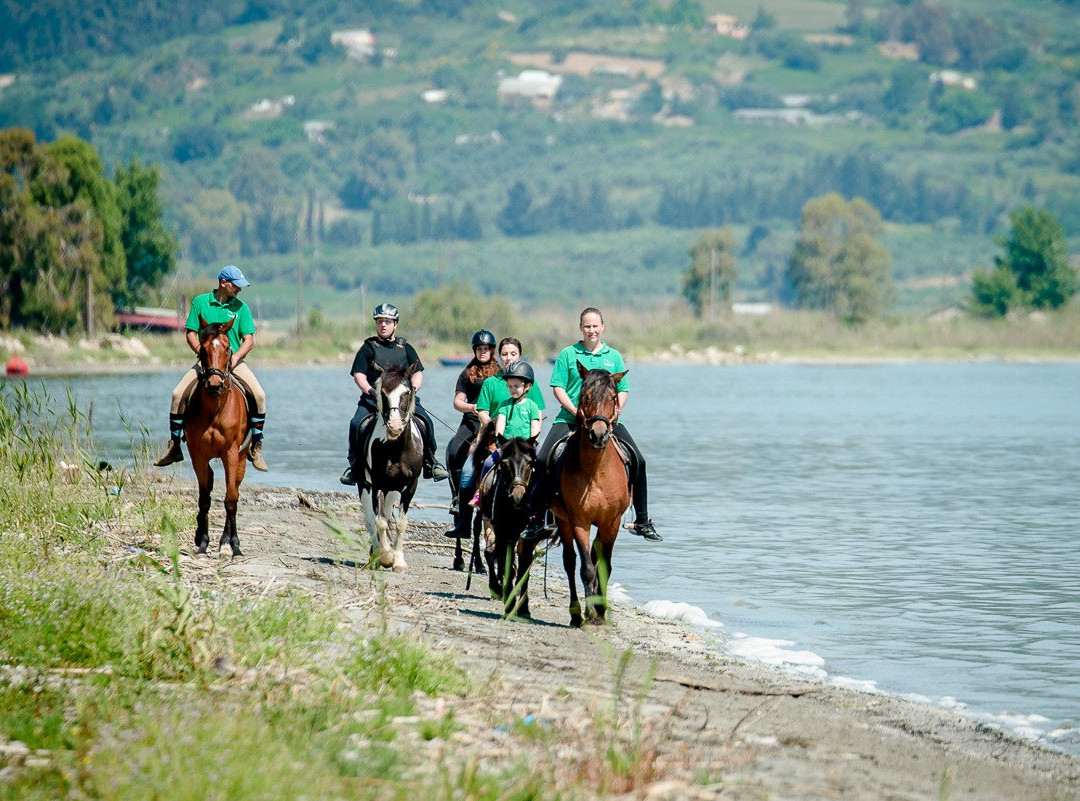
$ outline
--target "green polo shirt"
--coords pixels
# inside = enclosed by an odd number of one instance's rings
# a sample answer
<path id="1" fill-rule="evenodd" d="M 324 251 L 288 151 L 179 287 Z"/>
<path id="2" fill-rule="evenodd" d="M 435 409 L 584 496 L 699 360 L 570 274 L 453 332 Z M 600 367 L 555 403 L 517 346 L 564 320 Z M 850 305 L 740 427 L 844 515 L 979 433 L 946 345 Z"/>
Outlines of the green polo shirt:
<path id="1" fill-rule="evenodd" d="M 480 393 L 476 401 L 477 410 L 486 410 L 494 418 L 500 404 L 511 397 L 501 374 L 487 378 L 481 386 Z M 545 408 L 545 402 L 539 387 L 533 382 L 525 397 L 533 401 L 541 411 Z"/>
<path id="2" fill-rule="evenodd" d="M 233 351 L 239 350 L 243 336 L 255 334 L 256 329 L 248 306 L 237 297 L 223 304 L 219 302 L 212 291 L 198 296 L 192 300 L 185 326 L 187 330 L 198 332 L 200 315 L 206 324 L 226 324 L 233 318 L 237 321 L 227 333 Z"/>
<path id="3" fill-rule="evenodd" d="M 617 373 L 626 370 L 621 353 L 602 342 L 596 354 L 587 350 L 581 340 L 574 344 L 563 349 L 557 358 L 549 385 L 553 388 L 558 387 L 563 388 L 574 405 L 577 406 L 583 382 L 577 368 L 578 361 L 588 370 L 602 369 L 610 373 Z M 560 411 L 556 418 L 556 422 L 575 423 L 577 419 L 565 409 L 560 407 Z M 629 391 L 629 383 L 625 376 L 617 383 L 617 389 L 620 393 Z"/>
<path id="4" fill-rule="evenodd" d="M 503 416 L 506 420 L 503 435 L 506 439 L 514 438 L 530 439 L 531 435 L 531 421 L 541 419 L 541 412 L 536 403 L 527 396 L 516 402 L 508 397 L 508 399 L 499 404 L 495 417 Z"/>

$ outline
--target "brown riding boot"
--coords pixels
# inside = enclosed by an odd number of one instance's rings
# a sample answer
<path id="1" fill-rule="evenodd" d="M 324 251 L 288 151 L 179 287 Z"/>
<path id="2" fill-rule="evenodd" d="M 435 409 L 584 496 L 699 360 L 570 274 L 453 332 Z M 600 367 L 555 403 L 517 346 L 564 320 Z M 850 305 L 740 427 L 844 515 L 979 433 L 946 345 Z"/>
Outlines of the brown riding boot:
<path id="1" fill-rule="evenodd" d="M 254 468 L 263 472 L 268 472 L 268 467 L 264 459 L 262 452 L 262 441 L 250 443 L 248 454 L 248 458 Z"/>
<path id="2" fill-rule="evenodd" d="M 166 466 L 183 461 L 184 457 L 180 439 L 171 437 L 168 449 L 164 455 L 155 462 L 155 466 Z"/>

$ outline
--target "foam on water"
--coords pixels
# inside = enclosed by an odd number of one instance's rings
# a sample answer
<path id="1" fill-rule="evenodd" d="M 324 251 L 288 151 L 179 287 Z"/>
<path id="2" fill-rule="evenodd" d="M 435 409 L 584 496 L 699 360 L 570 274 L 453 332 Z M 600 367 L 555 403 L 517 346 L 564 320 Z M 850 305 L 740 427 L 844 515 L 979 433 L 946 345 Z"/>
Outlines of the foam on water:
<path id="1" fill-rule="evenodd" d="M 845 689 L 875 695 L 889 695 L 878 687 L 876 681 L 829 674 L 825 668 L 825 659 L 812 651 L 793 649 L 794 641 L 751 636 L 743 632 L 735 632 L 729 638 L 720 641 L 720 649 L 731 656 L 747 661 L 770 666 Z M 896 696 L 916 703 L 940 707 L 1023 739 L 1062 750 L 1075 752 L 1080 742 L 1080 727 L 1074 726 L 1071 721 L 1055 721 L 1038 714 L 1025 715 L 1003 712 L 995 714 L 972 709 L 952 696 L 933 697 L 915 693 Z M 722 622 L 712 619 L 699 607 L 686 603 L 660 599 L 646 602 L 641 608 L 653 617 L 684 623 L 696 628 L 715 631 L 725 626 Z M 613 582 L 608 588 L 611 601 L 633 604 L 633 600 L 622 585 Z"/>

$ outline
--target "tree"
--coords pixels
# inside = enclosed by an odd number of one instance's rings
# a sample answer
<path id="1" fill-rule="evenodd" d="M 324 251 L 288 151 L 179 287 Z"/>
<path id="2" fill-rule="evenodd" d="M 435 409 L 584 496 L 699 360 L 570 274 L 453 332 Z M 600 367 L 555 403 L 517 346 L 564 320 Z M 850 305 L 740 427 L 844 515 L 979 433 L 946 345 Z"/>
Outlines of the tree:
<path id="1" fill-rule="evenodd" d="M 160 284 L 163 278 L 175 270 L 175 256 L 178 246 L 175 235 L 164 227 L 162 202 L 158 194 L 160 175 L 156 167 L 143 167 L 136 157 L 128 166 L 118 165 L 116 171 L 117 198 L 122 217 L 122 241 L 126 263 L 126 283 L 125 300 L 147 299 Z"/>
<path id="2" fill-rule="evenodd" d="M 737 276 L 735 257 L 735 240 L 729 226 L 723 228 L 706 230 L 688 250 L 692 262 L 683 277 L 683 293 L 697 317 L 701 317 L 706 310 L 710 319 L 715 319 L 717 307 L 720 303 L 729 304 L 731 297 L 732 286 Z"/>
<path id="3" fill-rule="evenodd" d="M 527 186 L 521 181 L 517 181 L 509 188 L 507 201 L 496 220 L 497 226 L 508 236 L 524 236 L 535 234 L 538 230 L 538 220 L 532 209 L 532 196 Z"/>
<path id="4" fill-rule="evenodd" d="M 987 316 L 1002 316 L 1012 309 L 1055 309 L 1064 305 L 1080 288 L 1077 272 L 1068 261 L 1064 229 L 1053 214 L 1047 210 L 1024 205 L 1011 213 L 1012 235 L 997 240 L 1004 250 L 1003 255 L 995 257 L 995 269 L 976 271 L 973 279 L 972 310 Z"/>
<path id="5" fill-rule="evenodd" d="M 795 306 L 830 311 L 847 322 L 859 323 L 879 314 L 894 302 L 895 292 L 891 272 L 891 255 L 879 240 L 882 230 L 881 216 L 873 206 L 860 197 L 846 203 L 839 194 L 831 193 L 810 200 L 803 206 L 801 224 L 795 246 L 789 259 L 786 275 Z"/>

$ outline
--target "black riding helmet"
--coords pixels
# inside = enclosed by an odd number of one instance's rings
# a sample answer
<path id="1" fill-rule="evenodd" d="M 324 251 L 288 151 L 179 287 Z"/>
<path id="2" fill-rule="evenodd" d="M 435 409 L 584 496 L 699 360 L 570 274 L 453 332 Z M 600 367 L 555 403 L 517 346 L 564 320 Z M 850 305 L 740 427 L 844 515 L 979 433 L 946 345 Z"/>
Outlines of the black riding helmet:
<path id="1" fill-rule="evenodd" d="M 388 318 L 398 322 L 400 313 L 398 308 L 392 304 L 388 303 L 382 303 L 375 307 L 373 315 L 373 319 L 384 318 Z"/>
<path id="2" fill-rule="evenodd" d="M 494 348 L 496 344 L 496 337 L 492 332 L 486 329 L 480 329 L 473 334 L 471 341 L 471 346 L 474 351 L 479 345 L 487 345 Z"/>
<path id="3" fill-rule="evenodd" d="M 503 371 L 503 379 L 515 377 L 519 378 L 531 384 L 535 382 L 535 378 L 533 368 L 526 361 L 518 361 L 508 365 Z"/>

